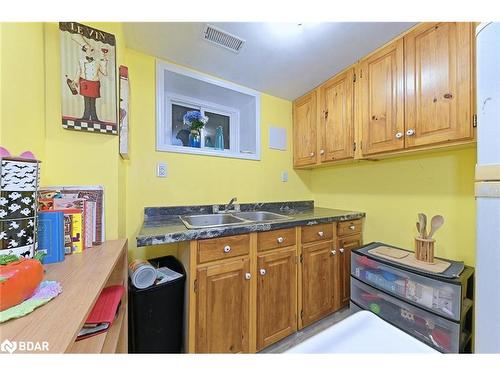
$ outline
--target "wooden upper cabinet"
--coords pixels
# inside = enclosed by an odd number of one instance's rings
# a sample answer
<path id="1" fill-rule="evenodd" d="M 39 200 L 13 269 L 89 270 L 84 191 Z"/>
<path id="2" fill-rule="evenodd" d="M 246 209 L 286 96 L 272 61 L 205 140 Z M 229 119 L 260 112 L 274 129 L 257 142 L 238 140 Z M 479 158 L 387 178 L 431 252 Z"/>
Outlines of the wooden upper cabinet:
<path id="1" fill-rule="evenodd" d="M 284 249 L 271 252 L 258 256 L 257 311 L 257 350 L 260 350 L 291 334 L 297 330 L 297 306 L 296 302 L 297 290 L 296 263 L 296 247 L 289 247 L 288 249 Z"/>
<path id="2" fill-rule="evenodd" d="M 293 102 L 293 128 L 294 166 L 304 166 L 316 164 L 317 159 L 317 96 L 316 91 L 313 91 Z"/>
<path id="3" fill-rule="evenodd" d="M 320 161 L 329 161 L 345 159 L 353 157 L 354 149 L 354 134 L 353 87 L 354 69 L 351 68 L 327 81 L 319 90 L 320 109 L 321 109 L 319 122 L 320 132 Z"/>
<path id="4" fill-rule="evenodd" d="M 338 304 L 338 277 L 337 272 L 338 268 L 336 251 L 333 242 L 323 242 L 313 245 L 303 246 L 302 251 L 302 298 L 301 327 L 308 325 L 318 320 L 332 312 L 337 308 Z"/>
<path id="5" fill-rule="evenodd" d="M 472 128 L 471 97 L 472 83 L 472 23 L 423 23 L 404 37 L 406 85 L 405 99 L 406 103 L 406 147 L 419 146 L 473 137 Z"/>
<path id="6" fill-rule="evenodd" d="M 196 353 L 249 353 L 249 323 L 250 293 L 249 266 L 249 258 L 232 261 L 228 261 L 212 266 L 202 266 L 198 268 L 196 280 L 198 285 L 197 298 L 196 343 Z"/>
<path id="7" fill-rule="evenodd" d="M 359 98 L 357 102 L 359 106 L 360 129 L 362 133 L 362 151 L 364 155 L 397 150 L 404 148 L 404 102 L 403 81 L 404 77 L 403 70 L 403 40 L 399 39 L 360 61 L 359 68 Z"/>

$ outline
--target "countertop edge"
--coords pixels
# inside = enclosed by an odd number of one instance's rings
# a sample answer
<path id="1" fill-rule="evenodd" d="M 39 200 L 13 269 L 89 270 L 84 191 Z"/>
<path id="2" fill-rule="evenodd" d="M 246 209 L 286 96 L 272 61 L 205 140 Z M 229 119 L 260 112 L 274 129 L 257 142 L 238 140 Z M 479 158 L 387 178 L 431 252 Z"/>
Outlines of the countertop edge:
<path id="1" fill-rule="evenodd" d="M 140 235 L 136 237 L 137 247 L 141 247 L 175 243 L 187 241 L 215 238 L 255 232 L 262 232 L 277 229 L 281 229 L 298 226 L 304 226 L 341 221 L 353 220 L 366 217 L 365 212 L 347 212 L 346 214 L 316 218 L 301 219 L 270 222 L 251 223 L 243 225 L 233 226 L 217 227 L 204 229 L 188 230 L 188 229 L 178 232 L 174 232 L 163 235 Z"/>

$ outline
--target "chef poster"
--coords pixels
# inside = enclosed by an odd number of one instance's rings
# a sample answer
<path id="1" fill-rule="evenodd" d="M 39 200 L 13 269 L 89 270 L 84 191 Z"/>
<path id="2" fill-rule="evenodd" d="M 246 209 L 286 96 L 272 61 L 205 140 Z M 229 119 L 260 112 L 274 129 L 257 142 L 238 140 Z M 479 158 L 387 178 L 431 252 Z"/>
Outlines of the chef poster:
<path id="1" fill-rule="evenodd" d="M 100 133 L 117 134 L 116 71 L 116 43 L 114 35 L 74 22 L 62 22 L 58 24 L 61 32 L 61 68 L 62 98 L 62 124 L 64 128 L 68 129 Z"/>

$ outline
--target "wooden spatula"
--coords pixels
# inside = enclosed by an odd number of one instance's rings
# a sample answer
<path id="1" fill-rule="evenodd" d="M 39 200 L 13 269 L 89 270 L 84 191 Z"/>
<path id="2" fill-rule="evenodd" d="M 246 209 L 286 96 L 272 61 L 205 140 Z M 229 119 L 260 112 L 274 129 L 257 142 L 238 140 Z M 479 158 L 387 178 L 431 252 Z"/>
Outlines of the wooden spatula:
<path id="1" fill-rule="evenodd" d="M 444 223 L 444 217 L 441 215 L 436 215 L 432 217 L 431 222 L 431 229 L 429 233 L 428 238 L 432 238 L 432 237 L 435 233 Z"/>

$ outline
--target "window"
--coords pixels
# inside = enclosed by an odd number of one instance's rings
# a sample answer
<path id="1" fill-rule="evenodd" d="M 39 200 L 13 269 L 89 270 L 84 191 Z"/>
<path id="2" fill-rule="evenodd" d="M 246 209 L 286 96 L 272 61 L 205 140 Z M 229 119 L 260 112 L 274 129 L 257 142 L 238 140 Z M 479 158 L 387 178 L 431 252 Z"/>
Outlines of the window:
<path id="1" fill-rule="evenodd" d="M 260 104 L 260 93 L 223 81 L 158 61 L 157 66 L 157 151 L 187 153 L 241 158 L 258 160 L 260 156 L 260 126 L 258 113 Z M 199 111 L 209 118 L 201 132 L 201 144 L 199 148 L 189 147 L 189 138 L 190 132 L 188 126 L 183 123 L 183 117 L 189 111 Z M 224 149 L 216 148 L 216 134 L 219 127 L 221 128 Z"/>

